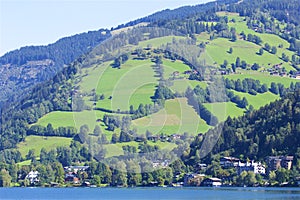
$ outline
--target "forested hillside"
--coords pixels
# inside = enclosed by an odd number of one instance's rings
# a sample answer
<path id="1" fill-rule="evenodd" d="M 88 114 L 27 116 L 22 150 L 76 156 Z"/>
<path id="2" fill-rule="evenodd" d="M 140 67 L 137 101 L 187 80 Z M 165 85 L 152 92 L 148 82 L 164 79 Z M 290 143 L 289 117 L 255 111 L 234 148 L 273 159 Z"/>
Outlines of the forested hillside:
<path id="1" fill-rule="evenodd" d="M 55 176 L 57 170 L 70 165 L 92 165 L 85 176 L 79 177 L 81 181 L 92 180 L 95 174 L 102 177 L 99 183 L 115 186 L 151 185 L 154 181 L 161 185 L 183 180 L 184 173 L 199 172 L 200 163 L 208 165 L 202 172 L 212 176 L 218 176 L 231 179 L 240 176 L 231 169 L 223 171 L 218 164 L 221 156 L 236 156 L 242 161 L 253 159 L 263 162 L 266 156 L 289 155 L 295 156 L 293 178 L 298 175 L 300 150 L 299 144 L 300 118 L 300 74 L 299 9 L 299 1 L 258 0 L 250 1 L 222 0 L 201 5 L 184 7 L 173 10 L 165 10 L 117 27 L 111 36 L 110 31 L 102 29 L 62 39 L 52 45 L 36 47 L 27 47 L 5 54 L 0 60 L 3 72 L 3 95 L 7 94 L 7 98 L 17 97 L 18 101 L 7 103 L 2 110 L 0 140 L 0 163 L 14 177 L 14 181 L 24 185 L 21 178 L 17 178 L 16 171 L 23 173 L 36 167 L 45 174 L 48 168 L 53 177 L 43 179 L 42 186 L 57 179 L 63 185 L 62 174 Z M 146 21 L 141 26 L 133 26 Z M 228 180 L 235 183 L 243 181 Z M 148 173 L 154 168 L 159 170 Z M 20 91 L 27 95 L 19 95 Z M 140 174 L 143 170 L 148 172 Z M 18 90 L 12 89 L 18 86 Z"/>
<path id="2" fill-rule="evenodd" d="M 219 124 L 213 129 L 208 131 L 205 136 L 198 136 L 195 141 L 191 144 L 191 151 L 188 163 L 194 164 L 200 161 L 201 155 L 211 148 L 211 151 L 208 157 L 203 159 L 207 161 L 213 157 L 211 156 L 222 155 L 228 155 L 264 161 L 267 156 L 274 155 L 295 155 L 297 161 L 300 157 L 300 103 L 300 91 L 289 94 L 284 98 L 263 107 L 258 110 L 252 111 L 241 117 L 235 118 L 230 117 L 224 122 Z"/>
<path id="3" fill-rule="evenodd" d="M 26 92 L 33 88 L 33 86 L 48 80 L 51 79 L 67 65 L 82 55 L 92 50 L 98 44 L 110 37 L 110 31 L 103 29 L 96 31 L 91 31 L 64 38 L 63 38 L 52 44 L 45 46 L 27 46 L 7 53 L 0 58 L 0 71 L 1 75 L 0 80 L 0 108 L 6 101 L 10 102 L 20 100 Z"/>

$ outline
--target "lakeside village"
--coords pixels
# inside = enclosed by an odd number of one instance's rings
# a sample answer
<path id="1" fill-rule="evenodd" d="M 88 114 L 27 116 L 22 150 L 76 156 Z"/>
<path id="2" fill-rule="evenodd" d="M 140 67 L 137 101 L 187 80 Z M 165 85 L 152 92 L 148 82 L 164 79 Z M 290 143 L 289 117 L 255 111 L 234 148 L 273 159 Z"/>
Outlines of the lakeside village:
<path id="1" fill-rule="evenodd" d="M 153 181 L 148 185 L 145 186 L 152 187 L 196 187 L 200 186 L 207 187 L 213 187 L 244 186 L 242 187 L 251 186 L 271 186 L 270 181 L 270 174 L 281 169 L 288 171 L 292 170 L 293 156 L 270 156 L 266 158 L 266 165 L 261 164 L 263 163 L 253 161 L 241 162 L 240 159 L 233 157 L 221 157 L 219 163 L 222 169 L 232 170 L 236 172 L 238 180 L 233 181 L 233 177 L 224 175 L 223 177 L 213 177 L 200 173 L 188 173 L 183 175 L 180 181 L 166 185 L 162 184 L 157 181 Z M 64 178 L 65 186 L 70 187 L 105 187 L 111 185 L 105 185 L 95 184 L 95 182 L 88 174 L 89 166 L 68 166 L 64 168 Z M 23 180 L 28 182 L 30 186 L 39 186 L 39 177 L 40 175 L 38 171 L 30 171 Z M 296 183 L 292 184 L 287 181 L 275 186 L 300 186 L 300 177 L 296 177 Z M 168 162 L 159 163 L 153 162 L 153 168 L 168 166 Z M 207 164 L 198 164 L 199 172 L 207 170 Z M 61 187 L 60 183 L 51 182 L 47 187 Z M 230 184 L 233 182 L 241 182 L 245 184 Z M 282 173 L 277 176 L 284 176 Z M 181 175 L 176 175 L 178 176 L 173 178 L 177 178 Z M 280 179 L 284 177 L 276 177 Z M 256 177 L 256 181 L 252 179 Z M 243 181 L 242 179 L 249 179 Z"/>

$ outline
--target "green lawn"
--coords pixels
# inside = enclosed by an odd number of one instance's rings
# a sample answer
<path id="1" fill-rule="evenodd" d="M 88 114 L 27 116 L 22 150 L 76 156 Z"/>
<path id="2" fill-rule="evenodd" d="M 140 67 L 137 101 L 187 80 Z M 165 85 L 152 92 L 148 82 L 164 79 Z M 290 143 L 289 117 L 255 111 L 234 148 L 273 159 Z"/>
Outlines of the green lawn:
<path id="1" fill-rule="evenodd" d="M 97 93 L 105 95 L 105 100 L 100 101 L 97 103 L 97 107 L 115 110 L 129 110 L 130 104 L 133 103 L 135 107 L 142 103 L 143 103 L 140 99 L 142 95 L 142 99 L 147 99 L 147 102 L 150 102 L 150 98 L 154 92 L 153 87 L 149 87 L 149 85 L 158 84 L 158 81 L 156 77 L 154 77 L 155 73 L 152 67 L 153 63 L 149 60 L 130 60 L 122 65 L 121 69 L 115 69 L 109 66 L 104 72 L 98 80 Z M 137 95 L 137 91 L 143 92 Z M 111 95 L 112 99 L 108 99 Z"/>
<path id="2" fill-rule="evenodd" d="M 236 42 L 232 42 L 225 38 L 218 38 L 210 42 L 206 47 L 206 57 L 210 57 L 216 62 L 220 65 L 223 64 L 224 60 L 227 60 L 229 64 L 228 67 L 230 66 L 230 63 L 235 63 L 236 58 L 238 57 L 242 60 L 245 60 L 248 64 L 252 64 L 256 63 L 269 69 L 269 63 L 272 65 L 278 64 L 283 62 L 283 66 L 288 70 L 295 70 L 288 63 L 284 63 L 278 56 L 270 53 L 266 52 L 262 55 L 258 55 L 257 53 L 261 47 L 261 46 L 242 40 L 237 40 Z M 233 50 L 231 54 L 227 52 L 231 46 Z"/>
<path id="3" fill-rule="evenodd" d="M 251 78 L 257 80 L 259 80 L 261 84 L 267 84 L 270 88 L 270 86 L 272 82 L 279 83 L 283 84 L 285 87 L 289 87 L 291 82 L 297 83 L 295 82 L 300 82 L 300 80 L 290 78 L 286 77 L 275 76 L 271 76 L 267 73 L 262 73 L 254 71 L 239 70 L 240 73 L 238 74 L 233 74 L 224 76 L 225 78 L 229 78 L 235 80 L 240 79 L 242 80 L 246 78 Z"/>
<path id="4" fill-rule="evenodd" d="M 25 160 L 25 161 L 17 163 L 17 165 L 22 166 L 27 166 L 25 165 L 29 166 L 31 164 L 31 160 Z"/>
<path id="5" fill-rule="evenodd" d="M 238 16 L 238 13 L 220 12 L 219 11 L 218 15 L 223 16 L 228 16 L 228 20 L 235 19 L 235 22 L 228 22 L 229 28 L 233 27 L 235 28 L 237 33 L 239 34 L 239 33 L 243 32 L 247 35 L 250 34 L 259 36 L 262 40 L 263 41 L 261 44 L 263 47 L 266 42 L 272 46 L 276 46 L 277 47 L 277 51 L 276 55 L 273 55 L 273 61 L 271 60 L 270 55 L 266 55 L 266 62 L 274 64 L 278 64 L 284 61 L 280 60 L 282 53 L 284 53 L 290 57 L 295 53 L 289 50 L 288 51 L 289 46 L 289 42 L 274 34 L 262 33 L 255 32 L 254 30 L 248 28 L 246 22 L 243 17 Z M 296 70 L 288 63 L 284 63 L 283 65 L 288 71 L 291 70 Z M 279 44 L 283 45 L 283 48 L 278 48 Z M 249 54 L 249 55 L 248 59 L 253 56 L 253 54 Z M 263 64 L 265 64 L 264 63 L 260 61 L 257 63 Z M 264 58 L 267 52 L 266 51 L 263 55 Z M 247 62 L 253 64 L 253 62 L 248 61 L 250 62 Z M 233 49 L 235 49 L 234 46 Z"/>
<path id="6" fill-rule="evenodd" d="M 241 116 L 243 115 L 245 110 L 238 107 L 237 107 L 235 103 L 229 102 L 223 102 L 221 103 L 205 103 L 204 106 L 212 113 L 217 117 L 219 121 L 224 121 L 226 120 L 228 116 L 235 117 Z"/>
<path id="7" fill-rule="evenodd" d="M 54 128 L 61 127 L 65 127 L 70 126 L 74 127 L 75 125 L 74 116 L 73 112 L 55 111 L 45 115 L 41 118 L 40 118 L 36 124 L 43 126 L 47 126 L 50 122 Z"/>
<path id="8" fill-rule="evenodd" d="M 106 134 L 108 139 L 110 139 L 112 133 L 106 130 L 105 131 L 106 127 L 103 122 L 97 122 L 97 119 L 103 119 L 104 114 L 108 114 L 97 110 L 90 110 L 92 111 L 72 112 L 67 112 L 57 111 L 49 113 L 38 120 L 37 124 L 45 127 L 46 126 L 50 123 L 52 124 L 54 128 L 61 127 L 69 127 L 67 126 L 76 127 L 78 131 L 79 130 L 81 126 L 85 124 L 88 125 L 91 133 L 96 125 L 100 125 L 102 132 Z M 117 115 L 121 117 L 125 116 L 126 115 L 118 114 L 113 114 L 109 113 L 109 115 Z"/>
<path id="9" fill-rule="evenodd" d="M 199 85 L 203 88 L 205 89 L 207 87 L 207 83 L 206 82 L 202 82 L 194 80 L 182 79 L 178 79 L 173 81 L 173 84 L 170 88 L 174 91 L 181 92 L 179 93 L 184 93 L 188 87 L 193 88 L 194 88 L 198 85 Z"/>
<path id="10" fill-rule="evenodd" d="M 155 134 L 163 133 L 168 134 L 181 133 L 188 132 L 191 134 L 196 134 L 200 132 L 204 133 L 211 127 L 206 124 L 206 122 L 199 117 L 192 107 L 187 104 L 187 100 L 184 98 L 178 98 L 180 99 L 167 100 L 165 104 L 165 109 L 162 110 L 152 115 L 142 118 L 133 121 L 133 127 L 137 128 L 138 132 L 144 133 L 148 130 Z"/>
<path id="11" fill-rule="evenodd" d="M 139 88 L 134 91 L 130 97 L 129 101 L 129 105 L 133 105 L 136 110 L 140 104 L 143 103 L 144 105 L 147 104 L 151 104 L 153 103 L 151 98 L 154 94 L 154 92 L 156 88 L 157 84 L 155 83 L 148 83 L 150 84 L 143 85 Z"/>
<path id="12" fill-rule="evenodd" d="M 79 129 L 81 125 L 86 124 L 92 129 L 96 125 L 96 121 L 100 116 L 101 111 L 92 111 L 72 112 L 57 111 L 49 113 L 48 114 L 39 119 L 37 123 L 35 124 L 38 124 L 42 126 L 47 126 L 50 122 L 54 128 L 61 127 L 65 127 L 70 126 L 75 127 Z"/>
<path id="13" fill-rule="evenodd" d="M 97 89 L 99 80 L 101 79 L 104 73 L 108 70 L 110 70 L 112 62 L 106 62 L 98 65 L 94 65 L 88 68 L 86 68 L 84 72 L 87 72 L 87 76 L 82 77 L 82 79 L 79 84 L 81 90 L 86 91 L 84 92 L 89 92 L 93 89 Z"/>
<path id="14" fill-rule="evenodd" d="M 265 93 L 261 94 L 253 95 L 246 93 L 239 92 L 233 91 L 234 93 L 242 98 L 245 97 L 250 105 L 251 105 L 256 109 L 257 109 L 276 100 L 280 99 L 280 97 L 279 96 L 274 94 L 270 92 Z"/>
<path id="15" fill-rule="evenodd" d="M 165 59 L 163 59 L 163 66 L 166 68 L 170 68 L 174 71 L 177 71 L 181 73 L 181 75 L 184 71 L 191 70 L 189 66 L 185 64 L 181 61 L 177 60 L 178 61 L 172 61 Z"/>
<path id="16" fill-rule="evenodd" d="M 44 148 L 48 151 L 57 147 L 62 146 L 69 146 L 71 142 L 72 138 L 58 137 L 54 137 L 34 136 L 27 136 L 24 142 L 22 142 L 17 145 L 17 149 L 19 150 L 22 155 L 22 157 L 25 157 L 27 154 L 29 150 L 34 149 L 35 151 L 35 155 L 38 156 L 40 155 L 40 151 L 43 147 Z"/>

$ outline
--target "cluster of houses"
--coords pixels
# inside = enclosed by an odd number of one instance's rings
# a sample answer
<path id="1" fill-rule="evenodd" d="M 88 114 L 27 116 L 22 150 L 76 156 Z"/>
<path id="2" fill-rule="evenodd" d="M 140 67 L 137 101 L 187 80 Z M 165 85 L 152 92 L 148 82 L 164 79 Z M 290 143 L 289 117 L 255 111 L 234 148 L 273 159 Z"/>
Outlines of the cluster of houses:
<path id="1" fill-rule="evenodd" d="M 85 171 L 90 167 L 88 166 L 67 166 L 69 167 L 64 167 L 65 176 L 64 179 L 66 183 L 70 183 L 74 185 L 83 185 L 88 186 L 91 184 L 88 182 L 81 183 L 79 175 Z M 39 175 L 40 177 L 40 173 L 37 171 L 31 171 L 26 175 L 25 179 L 29 181 L 30 185 L 36 185 L 40 182 Z M 57 186 L 60 184 L 52 182 L 51 181 L 51 186 Z"/>
<path id="2" fill-rule="evenodd" d="M 288 75 L 290 78 L 299 79 L 300 79 L 300 71 L 296 71 L 289 75 L 289 74 L 286 70 L 282 65 L 284 64 L 282 63 L 278 63 L 280 64 L 276 64 L 266 70 L 262 71 L 264 72 L 268 72 L 270 75 L 275 76 L 287 77 Z M 272 63 L 267 64 L 270 66 L 271 64 Z"/>
<path id="3" fill-rule="evenodd" d="M 85 171 L 90 167 L 88 166 L 66 166 L 68 167 L 64 167 L 65 175 L 65 182 L 67 183 L 71 183 L 76 185 L 80 184 L 80 179 L 79 175 Z M 91 184 L 88 182 L 84 182 L 83 185 L 88 186 Z"/>
<path id="4" fill-rule="evenodd" d="M 278 63 L 280 64 L 276 64 L 272 66 L 273 67 L 267 69 L 267 72 L 271 75 L 275 76 L 279 76 L 284 77 L 282 76 L 287 76 L 288 74 L 284 67 L 282 67 L 283 63 Z M 270 64 L 271 63 L 267 64 L 270 65 Z"/>
<path id="5" fill-rule="evenodd" d="M 232 157 L 223 157 L 220 159 L 220 163 L 221 167 L 226 168 L 236 168 L 238 174 L 240 174 L 244 171 L 251 171 L 255 173 L 256 174 L 260 174 L 264 175 L 266 173 L 266 169 L 264 165 L 259 162 L 252 161 L 244 163 L 239 160 L 238 158 Z"/>
<path id="6" fill-rule="evenodd" d="M 239 159 L 235 157 L 224 157 L 220 158 L 220 165 L 223 169 L 227 169 L 232 168 L 236 169 L 237 174 L 240 175 L 243 171 L 252 172 L 256 174 L 264 175 L 270 171 L 276 170 L 280 168 L 284 168 L 291 171 L 292 166 L 293 156 L 270 156 L 266 158 L 266 163 L 268 168 L 260 162 L 251 161 L 243 162 Z M 193 174 L 185 174 L 184 181 L 177 185 L 184 186 L 208 186 L 217 187 L 222 185 L 222 179 L 214 177 L 206 178 L 208 177 L 204 174 L 191 173 Z M 90 186 L 89 182 L 80 183 L 80 175 L 89 169 L 89 166 L 68 166 L 64 167 L 65 177 L 65 182 L 70 184 L 77 185 Z M 31 171 L 26 175 L 26 179 L 30 181 L 28 182 L 32 185 L 39 183 L 39 171 Z M 168 161 L 161 162 L 157 161 L 158 162 L 153 162 L 153 168 L 164 167 L 169 165 Z M 208 166 L 205 164 L 199 164 L 198 167 L 199 170 L 205 170 Z M 55 183 L 51 183 L 51 185 L 55 186 Z"/>
<path id="7" fill-rule="evenodd" d="M 223 169 L 227 169 L 232 168 L 236 169 L 237 174 L 240 175 L 243 171 L 250 172 L 250 171 L 255 174 L 266 175 L 270 171 L 276 170 L 280 168 L 284 168 L 291 171 L 292 166 L 293 156 L 268 156 L 266 160 L 267 167 L 260 162 L 251 161 L 243 162 L 239 159 L 235 157 L 224 157 L 220 158 L 220 165 Z M 184 179 L 183 186 L 194 186 L 198 184 L 200 186 L 211 186 L 216 187 L 222 185 L 222 180 L 214 177 L 210 178 L 204 178 L 207 176 L 204 174 L 199 174 L 194 173 L 190 174 L 185 174 Z M 206 164 L 198 164 L 198 170 L 205 170 L 207 166 Z"/>
<path id="8" fill-rule="evenodd" d="M 220 163 L 221 167 L 226 168 L 232 168 L 232 167 L 236 168 L 238 174 L 242 173 L 244 171 L 251 171 L 255 173 L 255 174 L 259 174 L 263 175 L 266 174 L 266 166 L 259 162 L 252 161 L 244 163 L 241 162 L 240 159 L 233 157 L 223 157 L 220 159 Z M 271 171 L 276 170 L 280 168 L 284 168 L 288 170 L 290 170 L 292 167 L 293 156 L 268 156 L 266 159 L 266 163 L 268 167 L 268 171 Z"/>
<path id="9" fill-rule="evenodd" d="M 291 74 L 291 78 L 300 79 L 300 71 L 295 72 L 292 76 Z"/>

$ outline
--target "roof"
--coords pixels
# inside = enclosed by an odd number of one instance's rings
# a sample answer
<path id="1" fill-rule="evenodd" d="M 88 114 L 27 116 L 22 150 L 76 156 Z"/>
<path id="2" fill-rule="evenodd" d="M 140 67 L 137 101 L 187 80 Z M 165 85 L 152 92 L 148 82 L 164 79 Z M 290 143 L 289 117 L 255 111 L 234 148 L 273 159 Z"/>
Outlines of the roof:
<path id="1" fill-rule="evenodd" d="M 212 178 L 214 177 L 210 178 L 207 178 L 212 181 L 216 181 L 220 182 L 222 180 L 218 178 Z"/>

